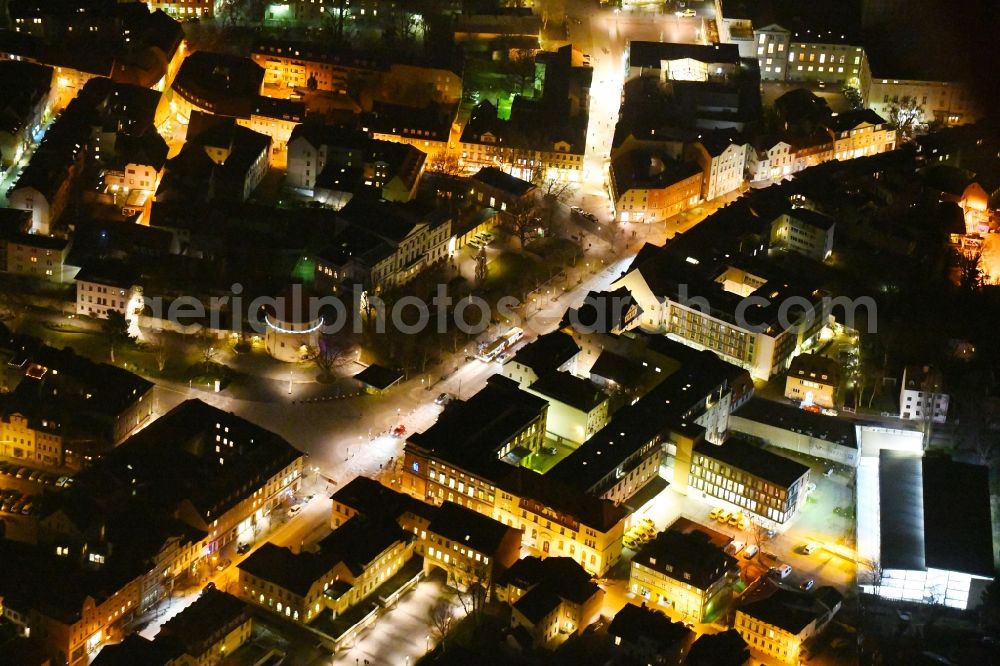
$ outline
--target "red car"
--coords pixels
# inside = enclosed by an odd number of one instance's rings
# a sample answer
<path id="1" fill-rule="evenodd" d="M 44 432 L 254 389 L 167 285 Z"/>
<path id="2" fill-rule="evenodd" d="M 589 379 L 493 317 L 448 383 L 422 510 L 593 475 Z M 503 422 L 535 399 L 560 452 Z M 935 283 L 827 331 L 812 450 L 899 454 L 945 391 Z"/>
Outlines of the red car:
<path id="1" fill-rule="evenodd" d="M 406 429 L 404 425 L 399 425 L 392 431 L 393 437 L 401 437 L 406 434 Z"/>

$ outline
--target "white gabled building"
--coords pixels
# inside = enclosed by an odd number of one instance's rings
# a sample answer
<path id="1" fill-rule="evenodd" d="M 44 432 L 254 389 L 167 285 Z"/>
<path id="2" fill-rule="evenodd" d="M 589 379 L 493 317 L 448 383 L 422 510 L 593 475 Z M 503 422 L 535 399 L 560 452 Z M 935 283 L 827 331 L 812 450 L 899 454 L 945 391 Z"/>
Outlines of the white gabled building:
<path id="1" fill-rule="evenodd" d="M 929 366 L 908 366 L 904 368 L 900 396 L 900 418 L 909 420 L 932 421 L 939 424 L 946 422 L 949 403 L 949 395 L 943 391 L 943 381 L 941 372 Z"/>

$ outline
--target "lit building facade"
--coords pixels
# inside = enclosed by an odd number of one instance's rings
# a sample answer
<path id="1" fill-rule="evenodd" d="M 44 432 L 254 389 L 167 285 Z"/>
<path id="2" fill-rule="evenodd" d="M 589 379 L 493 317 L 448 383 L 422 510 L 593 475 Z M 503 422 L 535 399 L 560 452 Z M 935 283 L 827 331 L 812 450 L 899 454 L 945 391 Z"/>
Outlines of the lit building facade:
<path id="1" fill-rule="evenodd" d="M 771 223 L 770 236 L 770 247 L 782 247 L 818 261 L 824 261 L 831 256 L 833 249 L 835 223 L 832 218 L 807 208 L 794 207 L 780 215 Z"/>
<path id="2" fill-rule="evenodd" d="M 727 606 L 732 594 L 732 584 L 740 577 L 736 560 L 696 531 L 684 533 L 672 529 L 659 534 L 633 557 L 629 575 L 628 590 L 650 603 L 668 607 L 686 622 L 699 623 L 708 621 Z"/>
<path id="3" fill-rule="evenodd" d="M 675 468 L 675 485 L 721 500 L 778 525 L 785 524 L 794 518 L 805 501 L 810 472 L 809 468 L 792 460 L 757 447 L 737 437 L 732 437 L 721 445 L 697 443 L 690 451 L 678 450 Z"/>
<path id="4" fill-rule="evenodd" d="M 890 118 L 894 107 L 915 103 L 922 111 L 922 123 L 935 122 L 950 126 L 973 123 L 982 116 L 982 111 L 970 89 L 961 82 L 899 79 L 875 77 L 871 80 L 866 96 L 869 108 L 883 118 Z"/>

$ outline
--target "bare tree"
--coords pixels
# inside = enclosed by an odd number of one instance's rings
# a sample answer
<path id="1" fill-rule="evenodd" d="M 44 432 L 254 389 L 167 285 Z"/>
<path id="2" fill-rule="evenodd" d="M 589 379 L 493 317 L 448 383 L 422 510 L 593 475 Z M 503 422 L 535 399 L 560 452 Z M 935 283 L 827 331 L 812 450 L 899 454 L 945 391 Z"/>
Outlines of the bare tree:
<path id="1" fill-rule="evenodd" d="M 346 356 L 346 349 L 340 345 L 336 344 L 331 336 L 325 336 L 320 339 L 318 347 L 312 347 L 309 351 L 308 359 L 314 362 L 321 375 L 322 380 L 327 381 L 333 377 L 333 371 L 335 367 L 341 365 Z"/>
<path id="2" fill-rule="evenodd" d="M 762 551 L 771 538 L 771 531 L 761 518 L 757 516 L 750 516 L 748 531 L 752 540 L 758 551 Z"/>
<path id="3" fill-rule="evenodd" d="M 457 594 L 457 598 L 466 616 L 471 616 L 474 624 L 478 626 L 480 620 L 481 612 L 485 605 L 488 598 L 489 584 L 488 570 L 482 563 L 473 566 L 466 581 L 465 589 Z"/>
<path id="4" fill-rule="evenodd" d="M 150 336 L 147 346 L 153 357 L 157 365 L 159 371 L 163 373 L 168 356 L 164 338 L 155 334 Z"/>
<path id="5" fill-rule="evenodd" d="M 538 211 L 534 203 L 525 203 L 509 208 L 508 210 L 501 213 L 501 226 L 510 233 L 518 238 L 522 250 L 526 244 L 528 235 L 532 229 L 538 227 L 540 221 L 538 215 Z"/>
<path id="6" fill-rule="evenodd" d="M 195 335 L 195 343 L 202 361 L 203 367 L 207 369 L 214 359 L 218 352 L 217 341 L 214 335 L 207 329 L 202 329 Z"/>
<path id="7" fill-rule="evenodd" d="M 904 98 L 902 102 L 891 106 L 889 112 L 889 122 L 901 133 L 901 138 L 909 140 L 920 129 L 923 124 L 924 108 L 917 103 L 915 98 L 912 99 Z"/>
<path id="8" fill-rule="evenodd" d="M 442 652 L 446 649 L 446 639 L 454 623 L 453 606 L 446 600 L 442 599 L 435 603 L 430 610 L 430 627 L 432 635 L 437 643 L 441 646 Z"/>
<path id="9" fill-rule="evenodd" d="M 445 175 L 456 176 L 461 175 L 465 172 L 458 157 L 455 153 L 447 151 L 439 151 L 431 157 L 427 166 L 428 171 Z"/>
<path id="10" fill-rule="evenodd" d="M 884 571 L 879 560 L 873 558 L 869 558 L 860 563 L 862 568 L 866 582 L 871 585 L 875 596 L 879 596 L 882 580 L 883 582 Z"/>

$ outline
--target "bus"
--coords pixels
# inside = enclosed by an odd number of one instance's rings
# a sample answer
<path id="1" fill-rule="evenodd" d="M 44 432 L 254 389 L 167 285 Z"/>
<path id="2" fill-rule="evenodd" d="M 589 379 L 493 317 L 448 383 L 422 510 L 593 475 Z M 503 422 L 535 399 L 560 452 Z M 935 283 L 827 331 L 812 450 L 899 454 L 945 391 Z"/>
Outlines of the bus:
<path id="1" fill-rule="evenodd" d="M 490 362 L 496 359 L 502 353 L 522 339 L 524 335 L 523 330 L 518 327 L 513 327 L 506 333 L 485 346 L 479 351 L 478 358 L 485 362 Z"/>

